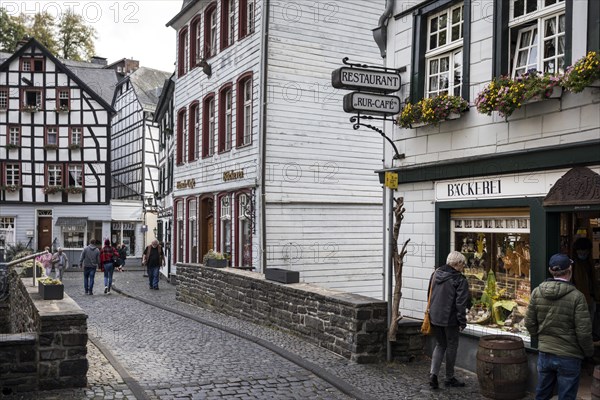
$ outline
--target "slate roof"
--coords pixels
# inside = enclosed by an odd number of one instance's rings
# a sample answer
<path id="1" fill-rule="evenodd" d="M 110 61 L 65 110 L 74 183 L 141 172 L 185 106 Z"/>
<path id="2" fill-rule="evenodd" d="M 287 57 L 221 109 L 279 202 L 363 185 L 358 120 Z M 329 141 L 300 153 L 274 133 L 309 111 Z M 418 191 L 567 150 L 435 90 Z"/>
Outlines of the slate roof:
<path id="1" fill-rule="evenodd" d="M 144 67 L 141 67 L 127 76 L 132 84 L 139 100 L 145 110 L 148 110 L 154 112 L 158 103 L 160 95 L 166 79 L 169 79 L 172 73 Z"/>

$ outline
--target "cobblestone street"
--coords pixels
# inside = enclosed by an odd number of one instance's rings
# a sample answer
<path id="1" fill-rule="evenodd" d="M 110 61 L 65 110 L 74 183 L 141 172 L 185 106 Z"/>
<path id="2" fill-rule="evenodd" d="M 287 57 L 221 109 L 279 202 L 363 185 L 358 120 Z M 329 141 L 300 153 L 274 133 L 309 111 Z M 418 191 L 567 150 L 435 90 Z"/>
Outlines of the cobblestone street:
<path id="1" fill-rule="evenodd" d="M 24 396 L 12 396 L 11 399 L 171 399 L 182 398 L 205 399 L 219 398 L 260 399 L 462 399 L 484 399 L 479 393 L 476 375 L 459 369 L 457 376 L 467 382 L 467 387 L 430 391 L 427 379 L 429 360 L 361 366 L 285 333 L 175 301 L 175 287 L 162 281 L 160 291 L 149 290 L 142 271 L 116 273 L 113 293 L 104 295 L 101 274 L 96 275 L 94 296 L 84 296 L 81 272 L 71 271 L 65 275 L 66 292 L 89 314 L 88 327 L 91 341 L 88 345 L 89 372 L 87 389 L 40 392 Z"/>

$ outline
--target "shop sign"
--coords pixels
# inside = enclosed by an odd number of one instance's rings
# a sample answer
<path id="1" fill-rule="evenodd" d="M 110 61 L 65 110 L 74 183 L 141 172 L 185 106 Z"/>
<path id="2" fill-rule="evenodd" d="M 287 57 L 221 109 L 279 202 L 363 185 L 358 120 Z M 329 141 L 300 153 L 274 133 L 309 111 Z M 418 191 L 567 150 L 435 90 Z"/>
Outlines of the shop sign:
<path id="1" fill-rule="evenodd" d="M 127 230 L 134 230 L 134 224 L 130 223 L 117 222 L 113 222 L 112 226 L 112 230 L 114 231 Z"/>
<path id="2" fill-rule="evenodd" d="M 385 173 L 385 186 L 391 189 L 397 189 L 398 187 L 398 173 L 389 171 Z"/>
<path id="3" fill-rule="evenodd" d="M 334 88 L 351 90 L 364 90 L 385 93 L 391 93 L 399 90 L 401 85 L 400 75 L 394 73 L 375 70 L 345 67 L 341 67 L 332 72 L 332 85 Z"/>
<path id="4" fill-rule="evenodd" d="M 435 187 L 436 201 L 452 201 L 470 199 L 484 199 L 518 197 L 532 197 L 545 196 L 554 183 L 564 174 L 564 170 L 555 172 L 528 173 L 490 177 L 468 178 L 460 180 L 444 181 L 436 182 Z"/>
<path id="5" fill-rule="evenodd" d="M 226 182 L 233 180 L 243 179 L 244 177 L 244 171 L 242 170 L 234 170 L 230 171 L 227 171 L 223 173 L 223 181 Z"/>
<path id="6" fill-rule="evenodd" d="M 178 181 L 176 184 L 177 189 L 188 189 L 186 188 L 192 189 L 194 188 L 196 184 L 195 179 L 186 179 L 188 180 Z"/>
<path id="7" fill-rule="evenodd" d="M 343 108 L 345 112 L 351 113 L 355 113 L 359 112 L 365 114 L 392 115 L 397 115 L 400 111 L 400 98 L 397 96 L 390 96 L 358 92 L 353 92 L 344 96 L 343 101 Z"/>

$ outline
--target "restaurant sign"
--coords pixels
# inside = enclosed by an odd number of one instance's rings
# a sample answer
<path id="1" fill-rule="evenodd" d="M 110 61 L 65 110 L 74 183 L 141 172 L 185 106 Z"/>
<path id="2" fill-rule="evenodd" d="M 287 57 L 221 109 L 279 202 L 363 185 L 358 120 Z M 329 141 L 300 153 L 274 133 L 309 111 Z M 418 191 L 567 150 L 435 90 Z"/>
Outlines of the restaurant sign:
<path id="1" fill-rule="evenodd" d="M 343 101 L 343 110 L 348 113 L 359 112 L 363 114 L 396 115 L 400 112 L 400 98 L 396 96 L 383 95 L 359 92 L 353 92 L 344 96 Z"/>
<path id="2" fill-rule="evenodd" d="M 395 73 L 376 70 L 346 67 L 342 67 L 332 71 L 332 85 L 334 88 L 351 90 L 364 90 L 383 93 L 391 93 L 399 90 L 401 85 L 400 76 Z"/>

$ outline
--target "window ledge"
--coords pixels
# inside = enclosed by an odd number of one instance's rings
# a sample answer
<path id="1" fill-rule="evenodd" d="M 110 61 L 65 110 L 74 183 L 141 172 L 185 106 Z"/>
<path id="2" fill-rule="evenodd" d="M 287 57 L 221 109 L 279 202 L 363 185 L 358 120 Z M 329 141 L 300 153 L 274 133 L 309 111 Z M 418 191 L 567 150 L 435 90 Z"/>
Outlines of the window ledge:
<path id="1" fill-rule="evenodd" d="M 415 128 L 422 127 L 429 125 L 432 125 L 441 123 L 445 121 L 454 120 L 461 118 L 462 114 L 460 113 L 450 113 L 447 118 L 436 123 L 428 122 L 421 122 L 411 123 L 411 128 Z"/>

